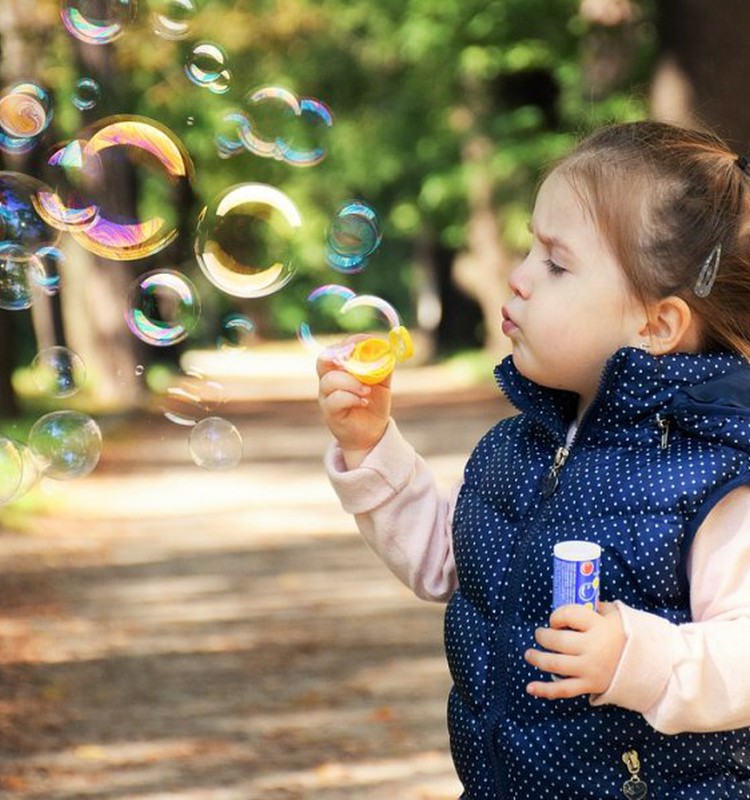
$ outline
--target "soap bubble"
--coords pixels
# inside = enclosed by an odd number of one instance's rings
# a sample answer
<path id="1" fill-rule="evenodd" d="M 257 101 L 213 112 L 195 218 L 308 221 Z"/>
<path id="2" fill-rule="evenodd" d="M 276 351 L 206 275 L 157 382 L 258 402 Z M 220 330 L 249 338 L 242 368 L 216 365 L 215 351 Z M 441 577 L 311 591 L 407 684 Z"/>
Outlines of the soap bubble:
<path id="1" fill-rule="evenodd" d="M 326 156 L 326 149 L 319 143 L 326 133 L 326 129 L 333 126 L 333 116 L 328 106 L 321 101 L 313 98 L 301 98 L 299 104 L 300 109 L 298 123 L 291 135 L 279 141 L 279 151 L 281 159 L 292 166 L 303 167 L 310 167 L 319 164 Z"/>
<path id="2" fill-rule="evenodd" d="M 34 253 L 39 262 L 40 268 L 32 270 L 31 277 L 44 294 L 48 296 L 53 296 L 59 293 L 61 280 L 60 269 L 61 265 L 65 263 L 65 257 L 62 251 L 57 247 L 47 246 L 39 249 Z"/>
<path id="3" fill-rule="evenodd" d="M 4 502 L 0 497 L 0 504 L 13 502 L 19 499 L 23 496 L 38 482 L 41 477 L 37 463 L 30 448 L 25 444 L 17 440 L 11 440 L 17 451 L 21 460 L 21 470 L 19 482 L 14 492 Z M 0 456 L 0 486 L 2 486 L 3 481 L 2 472 L 3 474 L 2 458 Z M 15 466 L 10 466 L 10 474 L 15 470 Z"/>
<path id="4" fill-rule="evenodd" d="M 42 247 L 55 245 L 60 237 L 60 232 L 46 222 L 38 212 L 36 201 L 38 192 L 50 192 L 49 187 L 41 181 L 21 173 L 9 171 L 0 171 L 0 241 L 13 243 L 32 253 Z"/>
<path id="5" fill-rule="evenodd" d="M 306 298 L 309 303 L 317 303 L 322 313 L 330 315 L 339 313 L 343 304 L 357 296 L 350 288 L 337 284 L 328 284 L 319 287 L 310 292 Z M 318 342 L 313 334 L 309 322 L 302 322 L 298 329 L 298 338 L 305 347 L 317 356 L 324 348 Z"/>
<path id="6" fill-rule="evenodd" d="M 298 336 L 303 345 L 317 356 L 322 356 L 336 363 L 363 382 L 371 384 L 380 382 L 388 376 L 398 362 L 405 361 L 414 354 L 410 334 L 401 324 L 400 318 L 393 306 L 382 298 L 372 295 L 358 295 L 346 287 L 332 284 L 317 288 L 308 297 L 308 301 L 327 302 L 336 309 L 338 324 L 349 331 L 368 331 L 370 335 L 360 335 L 324 348 L 313 335 L 308 323 L 302 323 L 298 330 Z M 376 335 L 382 332 L 387 335 Z M 385 322 L 387 329 L 383 331 Z"/>
<path id="7" fill-rule="evenodd" d="M 19 82 L 3 90 L 0 94 L 0 126 L 7 135 L 16 139 L 27 139 L 36 137 L 48 127 L 53 116 L 50 97 L 47 91 L 37 84 L 30 82 Z"/>
<path id="8" fill-rule="evenodd" d="M 172 242 L 177 237 L 177 213 L 174 195 L 180 182 L 192 180 L 193 166 L 185 147 L 172 131 L 159 123 L 143 117 L 122 115 L 103 119 L 90 129 L 91 137 L 70 143 L 54 155 L 54 165 L 62 169 L 62 186 L 53 194 L 42 194 L 36 199 L 39 212 L 49 223 L 69 232 L 80 245 L 99 256 L 114 260 L 136 260 L 155 254 Z M 116 175 L 125 169 L 135 173 L 148 199 L 148 214 L 121 208 L 121 194 L 111 191 L 110 173 Z"/>
<path id="9" fill-rule="evenodd" d="M 192 24 L 197 12 L 195 0 L 151 0 L 151 18 L 154 32 L 164 39 L 174 41 L 184 39 L 189 35 Z"/>
<path id="10" fill-rule="evenodd" d="M 202 88 L 206 88 L 217 94 L 223 94 L 229 90 L 231 79 L 231 74 L 227 67 L 227 56 L 222 47 L 215 43 L 209 42 L 202 42 L 195 45 L 190 52 L 184 70 L 187 77 L 195 85 Z"/>
<path id="11" fill-rule="evenodd" d="M 8 155 L 15 156 L 27 154 L 33 150 L 37 141 L 36 137 L 15 137 L 0 129 L 0 151 Z"/>
<path id="12" fill-rule="evenodd" d="M 189 279 L 175 270 L 160 269 L 144 273 L 131 286 L 128 296 L 128 303 L 125 314 L 125 320 L 131 332 L 147 344 L 162 347 L 173 345 L 183 341 L 194 329 L 201 314 L 201 305 L 197 291 Z"/>
<path id="13" fill-rule="evenodd" d="M 0 309 L 15 311 L 24 310 L 30 308 L 34 301 L 34 288 L 44 281 L 44 269 L 38 258 L 19 245 L 8 241 L 1 241 L 0 246 Z"/>
<path id="14" fill-rule="evenodd" d="M 13 499 L 20 486 L 23 475 L 23 461 L 20 452 L 12 440 L 4 436 L 0 436 L 0 504 L 4 504 Z"/>
<path id="15" fill-rule="evenodd" d="M 255 333 L 255 326 L 251 319 L 245 315 L 237 313 L 231 313 L 222 318 L 221 323 L 221 332 L 217 339 L 218 348 L 224 351 L 238 351 L 246 349 L 248 345 Z"/>
<path id="16" fill-rule="evenodd" d="M 345 273 L 354 273 L 362 271 L 367 263 L 367 259 L 378 247 L 382 239 L 377 215 L 368 205 L 353 199 L 340 207 L 330 225 L 327 236 L 327 259 L 330 266 L 338 271 Z"/>
<path id="17" fill-rule="evenodd" d="M 64 346 L 53 346 L 42 350 L 37 354 L 32 362 L 32 376 L 39 391 L 48 396 L 60 398 L 64 398 L 76 394 L 85 383 L 86 371 L 84 362 L 76 352 Z"/>
<path id="18" fill-rule="evenodd" d="M 89 416 L 80 412 L 65 410 L 49 413 L 37 420 L 30 430 L 28 444 L 44 476 L 59 480 L 66 480 L 85 476 L 95 468 L 100 458 L 102 447 L 102 437 L 98 424 Z"/>
<path id="19" fill-rule="evenodd" d="M 85 140 L 76 139 L 56 146 L 47 159 L 47 169 L 54 187 L 54 191 L 48 187 L 41 188 L 35 194 L 33 199 L 35 208 L 40 217 L 49 225 L 60 231 L 73 231 L 77 229 L 84 229 L 95 222 L 99 213 L 99 207 L 87 196 L 89 180 L 84 168 L 83 150 L 85 145 Z"/>
<path id="20" fill-rule="evenodd" d="M 215 413 L 215 409 L 223 404 L 226 399 L 226 393 L 224 387 L 216 381 L 208 378 L 201 372 L 194 368 L 189 368 L 180 378 L 178 383 L 167 388 L 162 403 L 162 411 L 166 419 L 175 424 L 185 427 L 192 427 L 202 418 Z"/>
<path id="21" fill-rule="evenodd" d="M 285 193 L 269 185 L 257 183 L 242 183 L 226 190 L 209 206 L 200 212 L 197 228 L 195 251 L 200 268 L 211 283 L 229 295 L 246 298 L 257 298 L 273 293 L 287 284 L 294 274 L 294 250 L 297 229 L 302 226 L 302 217 L 295 204 Z"/>
<path id="22" fill-rule="evenodd" d="M 95 107 L 101 98 L 101 86 L 94 78 L 84 77 L 76 81 L 72 101 L 75 107 L 82 111 L 90 110 Z"/>
<path id="23" fill-rule="evenodd" d="M 189 448 L 192 459 L 197 466 L 207 470 L 223 470 L 235 467 L 241 462 L 243 444 L 241 435 L 234 425 L 221 417 L 213 416 L 200 420 L 192 429 L 189 436 Z"/>
<path id="24" fill-rule="evenodd" d="M 264 157 L 282 159 L 280 142 L 291 133 L 291 125 L 301 112 L 299 101 L 294 93 L 281 87 L 266 86 L 249 93 L 246 98 L 250 123 L 241 133 L 245 147 L 254 154 Z"/>
<path id="25" fill-rule="evenodd" d="M 250 124 L 246 115 L 241 112 L 234 111 L 226 113 L 222 118 L 219 129 L 215 137 L 218 155 L 225 159 L 246 151 L 243 139 L 247 134 Z"/>
<path id="26" fill-rule="evenodd" d="M 135 20 L 137 12 L 137 0 L 60 0 L 60 13 L 63 24 L 71 35 L 87 44 L 100 45 L 108 44 L 121 36 L 125 29 Z"/>
<path id="27" fill-rule="evenodd" d="M 265 86 L 247 94 L 246 101 L 250 125 L 240 130 L 240 135 L 245 146 L 250 152 L 263 157 L 277 159 L 295 166 L 314 166 L 322 161 L 327 152 L 319 143 L 322 131 L 332 126 L 333 118 L 330 109 L 322 102 L 313 98 L 299 98 L 292 92 L 282 87 Z"/>

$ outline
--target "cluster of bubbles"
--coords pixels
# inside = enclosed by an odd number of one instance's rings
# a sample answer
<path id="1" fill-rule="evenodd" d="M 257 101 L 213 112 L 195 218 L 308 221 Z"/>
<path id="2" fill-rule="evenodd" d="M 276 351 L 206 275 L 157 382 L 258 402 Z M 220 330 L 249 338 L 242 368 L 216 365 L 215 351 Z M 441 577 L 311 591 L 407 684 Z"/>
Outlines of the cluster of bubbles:
<path id="1" fill-rule="evenodd" d="M 6 436 L 0 436 L 0 504 L 12 502 L 23 496 L 43 477 L 64 481 L 84 477 L 93 471 L 99 461 L 102 450 L 102 433 L 96 421 L 87 414 L 72 410 L 59 410 L 45 414 L 34 423 L 25 442 Z M 55 346 L 38 351 L 31 365 L 32 376 L 39 392 L 58 399 L 70 398 L 82 388 L 86 379 L 85 365 L 79 355 L 69 348 Z"/>
<path id="2" fill-rule="evenodd" d="M 223 118 L 223 129 L 216 134 L 217 151 L 221 157 L 228 158 L 246 151 L 258 156 L 277 160 L 296 167 L 312 167 L 322 162 L 326 155 L 326 148 L 321 145 L 326 129 L 333 127 L 333 116 L 329 107 L 320 100 L 309 97 L 300 97 L 285 88 L 276 86 L 266 86 L 248 92 L 242 109 L 229 112 Z"/>
<path id="3" fill-rule="evenodd" d="M 72 139 L 53 146 L 46 155 L 45 182 L 18 172 L 0 172 L 0 310 L 28 310 L 39 296 L 58 293 L 65 263 L 59 240 L 65 234 L 96 256 L 118 262 L 136 262 L 156 256 L 177 238 L 174 193 L 190 188 L 195 170 L 188 151 L 174 132 L 155 120 L 130 114 L 101 118 Z M 219 291 L 242 302 L 265 297 L 285 287 L 295 274 L 303 217 L 293 198 L 276 186 L 247 181 L 227 187 L 201 209 L 195 223 L 194 255 L 202 275 Z M 327 104 L 274 85 L 247 91 L 241 107 L 226 113 L 216 134 L 217 153 L 225 159 L 244 152 L 297 167 L 314 167 L 326 157 L 325 135 L 334 122 Z M 334 316 L 342 330 L 374 330 L 381 335 L 362 335 L 348 343 L 325 347 L 305 322 L 298 329 L 299 340 L 311 351 L 331 358 L 364 381 L 373 383 L 386 378 L 395 364 L 411 356 L 411 341 L 395 309 L 383 299 L 331 282 L 310 292 L 308 302 Z M 90 474 L 99 460 L 103 443 L 100 428 L 89 415 L 73 410 L 57 410 L 43 416 L 32 426 L 26 443 L 0 435 L 0 504 L 16 499 L 44 475 L 61 481 Z M 149 346 L 165 349 L 183 342 L 198 329 L 202 303 L 193 281 L 179 269 L 163 266 L 135 276 L 124 299 L 123 322 L 132 335 Z M 238 465 L 244 447 L 239 429 L 216 412 L 224 400 L 224 387 L 199 373 L 188 372 L 166 390 L 162 412 L 170 422 L 189 429 L 188 449 L 193 462 L 204 469 L 221 470 Z M 333 270 L 346 275 L 362 272 L 381 243 L 380 223 L 374 210 L 360 200 L 348 200 L 335 211 L 325 239 L 326 262 Z M 23 81 L 0 92 L 0 149 L 11 154 L 29 151 L 49 127 L 54 114 L 49 93 L 37 83 Z M 137 17 L 137 0 L 60 0 L 60 20 L 71 35 L 88 45 L 106 45 L 119 38 Z M 29 368 L 38 393 L 62 401 L 75 395 L 86 383 L 86 366 L 78 354 L 64 346 L 52 346 L 38 352 Z M 183 70 L 191 84 L 216 94 L 225 94 L 233 82 L 226 52 L 219 44 L 202 41 L 191 47 Z M 162 40 L 179 41 L 189 37 L 197 11 L 196 0 L 149 0 L 152 29 Z M 244 352 L 257 334 L 252 318 L 234 311 L 222 319 L 215 346 L 223 353 Z M 149 187 L 149 202 L 141 209 L 128 208 L 109 188 L 111 175 L 136 173 Z M 81 77 L 73 87 L 72 102 L 81 113 L 95 110 L 102 96 L 101 85 L 91 77 Z"/>

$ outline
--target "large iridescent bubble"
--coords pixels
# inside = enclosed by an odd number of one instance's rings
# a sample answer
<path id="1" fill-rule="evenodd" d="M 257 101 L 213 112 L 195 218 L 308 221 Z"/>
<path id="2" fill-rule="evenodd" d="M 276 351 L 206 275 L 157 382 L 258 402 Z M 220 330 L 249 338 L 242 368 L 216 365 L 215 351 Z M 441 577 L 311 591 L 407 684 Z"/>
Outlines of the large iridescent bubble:
<path id="1" fill-rule="evenodd" d="M 280 289 L 288 283 L 295 271 L 294 254 L 297 233 L 302 224 L 302 217 L 296 205 L 284 192 L 267 184 L 255 183 L 243 183 L 225 190 L 211 205 L 204 208 L 199 217 L 195 247 L 196 256 L 201 269 L 210 282 L 222 291 L 233 296 L 246 298 L 266 296 Z"/>
<path id="2" fill-rule="evenodd" d="M 54 192 L 42 193 L 36 199 L 38 211 L 50 225 L 70 232 L 74 239 L 86 249 L 104 258 L 115 260 L 135 260 L 151 256 L 168 246 L 177 237 L 177 216 L 175 196 L 181 183 L 192 181 L 193 165 L 185 147 L 173 132 L 156 121 L 136 116 L 117 116 L 103 119 L 90 129 L 88 138 L 74 140 L 54 152 L 48 164 L 59 171 Z M 112 183 L 124 177 L 130 181 L 134 174 L 149 182 L 148 213 L 123 206 L 121 192 L 111 192 Z"/>

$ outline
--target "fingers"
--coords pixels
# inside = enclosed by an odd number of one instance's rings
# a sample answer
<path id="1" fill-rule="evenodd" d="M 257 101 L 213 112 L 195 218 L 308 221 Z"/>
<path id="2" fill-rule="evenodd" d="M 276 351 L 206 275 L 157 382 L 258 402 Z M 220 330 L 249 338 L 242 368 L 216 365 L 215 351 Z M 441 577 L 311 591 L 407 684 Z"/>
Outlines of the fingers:
<path id="1" fill-rule="evenodd" d="M 529 694 L 535 697 L 553 700 L 553 699 L 570 698 L 589 693 L 585 683 L 582 679 L 576 678 L 567 678 L 556 681 L 535 681 L 528 684 L 526 689 Z"/>
<path id="2" fill-rule="evenodd" d="M 595 624 L 598 618 L 597 612 L 582 605 L 570 604 L 558 607 L 551 615 L 549 621 L 551 627 L 555 629 L 569 629 L 577 631 L 587 631 Z"/>
<path id="3" fill-rule="evenodd" d="M 371 387 L 362 383 L 341 369 L 335 368 L 322 373 L 319 383 L 319 392 L 321 401 L 325 402 L 329 409 L 333 412 L 369 405 L 369 397 L 372 391 Z"/>
<path id="4" fill-rule="evenodd" d="M 579 632 L 568 629 L 559 630 L 550 628 L 538 628 L 535 632 L 535 640 L 543 649 L 570 655 L 571 654 L 576 654 L 580 651 L 581 641 Z"/>

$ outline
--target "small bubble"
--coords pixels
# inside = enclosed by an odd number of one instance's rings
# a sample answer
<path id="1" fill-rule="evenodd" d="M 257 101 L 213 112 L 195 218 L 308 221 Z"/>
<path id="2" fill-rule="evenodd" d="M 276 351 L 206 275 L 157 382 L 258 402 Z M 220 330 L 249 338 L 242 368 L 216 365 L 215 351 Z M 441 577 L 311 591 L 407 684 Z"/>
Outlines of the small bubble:
<path id="1" fill-rule="evenodd" d="M 254 324 L 250 318 L 242 314 L 236 313 L 232 313 L 224 317 L 221 322 L 221 332 L 217 340 L 218 348 L 224 351 L 240 351 L 247 348 L 255 333 L 255 328 Z"/>
<path id="2" fill-rule="evenodd" d="M 177 271 L 164 269 L 151 271 L 143 274 L 131 285 L 125 317 L 126 324 L 132 333 L 147 344 L 160 347 L 171 346 L 184 340 L 194 330 L 201 313 L 200 299 L 191 281 Z"/>
<path id="3" fill-rule="evenodd" d="M 185 73 L 189 80 L 195 85 L 202 88 L 207 88 L 216 94 L 223 94 L 229 89 L 231 74 L 227 68 L 227 55 L 223 48 L 217 44 L 210 42 L 201 42 L 194 46 L 191 50 L 184 68 Z"/>
<path id="4" fill-rule="evenodd" d="M 32 363 L 32 375 L 35 383 L 40 392 L 49 397 L 64 398 L 76 394 L 85 383 L 86 370 L 84 362 L 76 352 L 64 346 L 54 346 L 40 351 L 35 357 Z"/>
<path id="5" fill-rule="evenodd" d="M 102 447 L 102 436 L 98 425 L 91 417 L 83 413 L 65 410 L 50 413 L 37 420 L 30 430 L 28 444 L 43 476 L 59 480 L 67 480 L 85 476 L 95 468 L 100 458 Z"/>
<path id="6" fill-rule="evenodd" d="M 241 435 L 234 425 L 221 417 L 212 416 L 201 420 L 192 429 L 189 436 L 189 448 L 192 459 L 197 466 L 207 470 L 226 470 L 237 466 L 241 462 L 243 444 Z"/>
<path id="7" fill-rule="evenodd" d="M 101 88 L 98 82 L 94 78 L 85 77 L 78 80 L 75 85 L 72 101 L 75 107 L 82 111 L 86 111 L 95 107 L 101 98 Z"/>
<path id="8" fill-rule="evenodd" d="M 26 139 L 37 136 L 49 126 L 53 116 L 50 96 L 46 90 L 37 84 L 28 82 L 19 82 L 5 89 L 0 95 L 0 126 L 8 136 L 18 139 Z"/>
<path id="9" fill-rule="evenodd" d="M 197 11 L 195 0 L 151 0 L 150 4 L 152 9 L 151 18 L 154 31 L 157 35 L 167 40 L 174 41 L 185 39 L 190 33 L 193 21 Z"/>
<path id="10" fill-rule="evenodd" d="M 338 271 L 345 273 L 361 272 L 367 264 L 367 259 L 379 246 L 382 238 L 377 215 L 368 205 L 353 199 L 342 205 L 338 210 L 329 228 L 327 236 L 327 259 L 330 266 Z"/>

